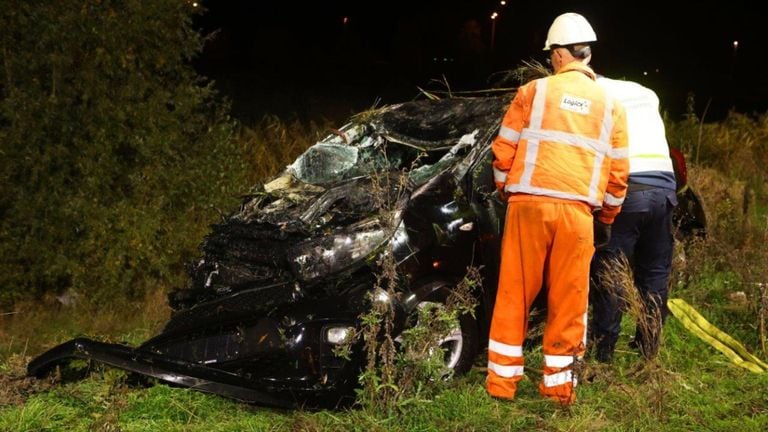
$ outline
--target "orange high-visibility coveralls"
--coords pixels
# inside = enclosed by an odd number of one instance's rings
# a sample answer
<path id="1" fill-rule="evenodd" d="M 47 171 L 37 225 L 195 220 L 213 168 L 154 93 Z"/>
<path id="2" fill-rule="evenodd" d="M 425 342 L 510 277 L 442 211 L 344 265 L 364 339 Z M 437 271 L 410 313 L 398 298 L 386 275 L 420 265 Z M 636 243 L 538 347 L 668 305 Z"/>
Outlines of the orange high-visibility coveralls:
<path id="1" fill-rule="evenodd" d="M 495 181 L 508 198 L 499 281 L 489 340 L 487 390 L 491 396 L 514 399 L 517 384 L 523 377 L 523 346 L 531 304 L 545 283 L 548 289 L 547 314 L 543 343 L 544 361 L 543 380 L 538 389 L 543 395 L 565 404 L 574 402 L 576 379 L 572 371 L 573 362 L 584 355 L 590 261 L 593 254 L 593 209 L 601 209 L 597 219 L 609 225 L 619 211 L 626 192 L 628 171 L 628 151 L 624 111 L 595 81 L 595 73 L 581 62 L 571 62 L 555 75 L 530 82 L 520 88 L 503 119 L 499 134 L 493 143 Z"/>

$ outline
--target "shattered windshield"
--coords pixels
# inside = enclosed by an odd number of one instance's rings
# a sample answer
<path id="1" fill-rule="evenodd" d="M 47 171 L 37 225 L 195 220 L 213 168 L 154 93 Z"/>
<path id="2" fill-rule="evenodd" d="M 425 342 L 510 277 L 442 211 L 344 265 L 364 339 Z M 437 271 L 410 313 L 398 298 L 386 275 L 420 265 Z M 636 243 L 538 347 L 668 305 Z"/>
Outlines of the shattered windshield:
<path id="1" fill-rule="evenodd" d="M 390 146 L 381 145 L 385 142 L 382 138 L 365 137 L 356 145 L 320 142 L 311 147 L 288 167 L 293 176 L 304 182 L 312 184 L 328 184 L 356 177 L 369 175 L 374 172 L 382 172 L 400 168 L 406 161 L 410 162 L 416 158 L 420 151 L 400 145 Z"/>
<path id="2" fill-rule="evenodd" d="M 319 143 L 311 147 L 292 164 L 290 168 L 295 177 L 307 183 L 316 184 L 322 184 L 340 180 L 344 178 L 346 173 L 356 165 L 358 161 L 358 148 L 345 145 Z"/>
<path id="3" fill-rule="evenodd" d="M 347 124 L 305 151 L 288 169 L 292 176 L 302 182 L 315 185 L 328 185 L 353 178 L 372 175 L 377 172 L 407 171 L 410 181 L 420 184 L 444 169 L 451 166 L 471 148 L 481 135 L 498 127 L 498 120 L 509 98 L 488 98 L 479 103 L 471 99 L 452 99 L 420 101 L 400 106 L 388 107 L 359 120 Z"/>

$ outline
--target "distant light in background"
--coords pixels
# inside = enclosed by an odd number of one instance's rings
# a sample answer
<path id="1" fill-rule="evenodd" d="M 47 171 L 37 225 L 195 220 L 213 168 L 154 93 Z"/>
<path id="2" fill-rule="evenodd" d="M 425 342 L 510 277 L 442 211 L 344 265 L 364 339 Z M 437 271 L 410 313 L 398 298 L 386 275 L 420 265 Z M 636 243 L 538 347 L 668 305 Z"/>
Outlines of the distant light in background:
<path id="1" fill-rule="evenodd" d="M 500 5 L 504 6 L 505 4 L 506 6 L 506 2 L 505 0 L 501 0 L 500 3 Z"/>
<path id="2" fill-rule="evenodd" d="M 349 18 L 350 17 L 347 16 L 343 17 L 343 23 L 344 25 L 348 24 L 349 20 Z"/>
<path id="3" fill-rule="evenodd" d="M 496 18 L 498 17 L 498 13 L 494 11 L 491 15 L 490 18 L 492 22 L 491 29 L 491 36 L 490 51 L 493 52 L 494 50 L 495 41 L 496 25 Z"/>
<path id="4" fill-rule="evenodd" d="M 738 55 L 738 51 L 739 41 L 735 39 L 732 44 L 733 48 L 730 69 L 729 84 L 732 88 L 735 85 L 737 72 Z M 730 104 L 732 108 L 735 101 L 731 100 Z"/>
<path id="5" fill-rule="evenodd" d="M 199 3 L 197 2 L 193 2 L 192 5 L 193 8 L 197 8 L 199 5 Z"/>
<path id="6" fill-rule="evenodd" d="M 648 74 L 647 70 L 646 72 L 645 70 L 643 73 L 644 76 L 647 76 Z"/>

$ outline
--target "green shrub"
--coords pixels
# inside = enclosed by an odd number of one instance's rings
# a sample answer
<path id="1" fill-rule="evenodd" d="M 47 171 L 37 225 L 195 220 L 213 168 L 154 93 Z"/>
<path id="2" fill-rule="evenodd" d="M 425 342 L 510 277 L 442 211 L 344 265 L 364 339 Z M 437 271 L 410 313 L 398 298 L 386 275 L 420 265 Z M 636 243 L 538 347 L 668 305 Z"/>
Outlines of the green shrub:
<path id="1" fill-rule="evenodd" d="M 69 0 L 17 2 L 0 10 L 0 241 L 0 304 L 67 289 L 86 295 L 97 302 L 117 296 L 140 296 L 147 288 L 180 284 L 184 273 L 182 263 L 196 255 L 195 249 L 216 214 L 213 208 L 229 208 L 236 203 L 237 193 L 246 183 L 246 165 L 225 105 L 216 103 L 213 88 L 196 75 L 189 62 L 200 50 L 203 42 L 191 24 L 197 9 L 187 2 L 174 0 L 152 1 Z"/>

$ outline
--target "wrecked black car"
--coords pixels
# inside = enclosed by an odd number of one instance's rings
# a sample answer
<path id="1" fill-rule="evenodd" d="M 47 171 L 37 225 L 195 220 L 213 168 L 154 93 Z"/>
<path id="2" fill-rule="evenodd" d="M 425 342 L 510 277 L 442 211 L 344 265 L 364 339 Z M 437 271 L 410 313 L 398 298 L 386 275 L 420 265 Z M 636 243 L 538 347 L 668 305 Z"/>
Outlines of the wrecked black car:
<path id="1" fill-rule="evenodd" d="M 334 407 L 351 403 L 363 363 L 362 344 L 355 345 L 349 358 L 340 357 L 334 350 L 360 327 L 360 317 L 374 300 L 394 302 L 399 317 L 406 317 L 425 302 L 442 303 L 470 266 L 480 268 L 483 282 L 477 293 L 478 307 L 474 316 L 463 316 L 456 328 L 441 341 L 447 367 L 458 373 L 468 371 L 485 341 L 494 300 L 505 204 L 496 198 L 492 173 L 490 143 L 497 134 L 500 119 L 511 99 L 509 95 L 465 98 L 427 99 L 391 106 L 354 116 L 349 123 L 308 149 L 279 175 L 248 193 L 239 210 L 214 227 L 201 245 L 202 259 L 190 266 L 189 286 L 169 294 L 173 314 L 160 334 L 136 347 L 78 338 L 53 348 L 33 360 L 27 368 L 30 375 L 41 376 L 74 358 L 88 359 L 170 383 L 253 403 L 281 407 Z M 396 263 L 401 293 L 396 299 L 375 291 L 378 256 L 390 253 Z M 695 194 L 686 186 L 675 219 L 688 234 L 704 228 L 703 212 Z M 403 318 L 397 332 L 407 324 Z"/>

